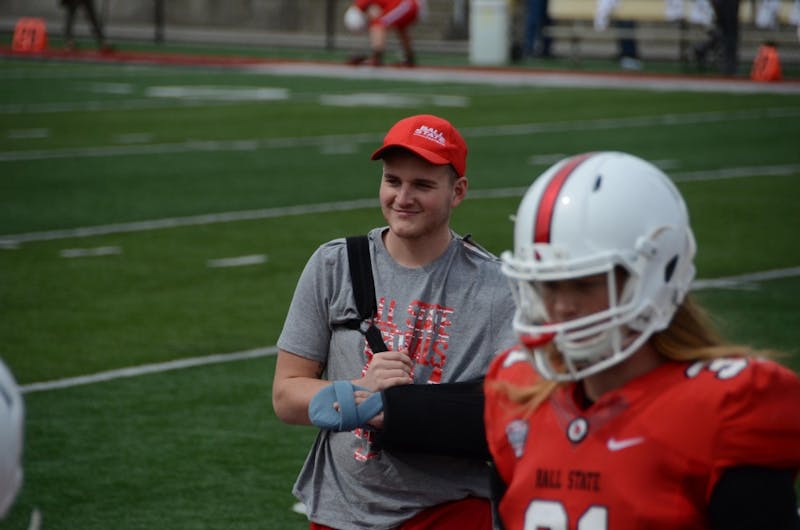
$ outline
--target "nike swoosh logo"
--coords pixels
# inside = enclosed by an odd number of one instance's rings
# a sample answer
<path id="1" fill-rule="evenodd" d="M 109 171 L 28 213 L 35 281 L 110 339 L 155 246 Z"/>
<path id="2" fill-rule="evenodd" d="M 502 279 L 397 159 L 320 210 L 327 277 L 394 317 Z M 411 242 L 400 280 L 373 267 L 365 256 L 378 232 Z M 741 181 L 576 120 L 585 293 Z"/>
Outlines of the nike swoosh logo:
<path id="1" fill-rule="evenodd" d="M 611 451 L 617 451 L 625 449 L 634 446 L 638 445 L 644 442 L 644 437 L 636 437 L 634 438 L 630 438 L 618 440 L 614 438 L 608 439 L 607 444 L 607 448 Z"/>

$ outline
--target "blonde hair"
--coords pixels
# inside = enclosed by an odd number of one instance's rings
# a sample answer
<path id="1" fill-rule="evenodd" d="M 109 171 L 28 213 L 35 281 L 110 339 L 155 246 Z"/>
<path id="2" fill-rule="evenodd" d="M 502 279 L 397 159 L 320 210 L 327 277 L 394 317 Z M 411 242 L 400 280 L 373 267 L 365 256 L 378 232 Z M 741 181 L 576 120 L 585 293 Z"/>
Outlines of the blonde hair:
<path id="1" fill-rule="evenodd" d="M 710 315 L 688 295 L 677 309 L 668 327 L 650 337 L 649 342 L 658 353 L 670 361 L 681 362 L 709 360 L 724 357 L 762 356 L 775 358 L 779 353 L 771 351 L 755 351 L 750 347 L 726 342 L 717 330 Z M 526 414 L 530 414 L 541 404 L 546 401 L 555 389 L 562 384 L 551 380 L 542 379 L 531 385 L 522 387 L 503 382 L 497 382 L 497 388 L 508 396 L 510 400 L 520 405 Z M 545 348 L 553 366 L 562 369 L 564 364 L 560 362 L 560 355 L 552 343 Z"/>

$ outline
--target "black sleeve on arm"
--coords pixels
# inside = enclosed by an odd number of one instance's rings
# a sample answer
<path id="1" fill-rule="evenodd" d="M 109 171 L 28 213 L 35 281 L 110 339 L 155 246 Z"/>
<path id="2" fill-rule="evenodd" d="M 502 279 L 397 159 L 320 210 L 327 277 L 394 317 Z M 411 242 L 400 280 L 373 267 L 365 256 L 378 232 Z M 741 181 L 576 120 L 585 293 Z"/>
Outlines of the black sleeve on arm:
<path id="1" fill-rule="evenodd" d="M 736 467 L 725 470 L 713 489 L 709 505 L 709 517 L 712 530 L 800 530 L 800 522 L 794 486 L 794 471 L 761 467 Z"/>
<path id="2" fill-rule="evenodd" d="M 382 449 L 426 453 L 489 460 L 489 454 L 483 421 L 484 404 L 483 379 L 454 383 L 399 385 L 382 391 L 384 406 L 384 427 L 379 436 L 378 441 Z"/>

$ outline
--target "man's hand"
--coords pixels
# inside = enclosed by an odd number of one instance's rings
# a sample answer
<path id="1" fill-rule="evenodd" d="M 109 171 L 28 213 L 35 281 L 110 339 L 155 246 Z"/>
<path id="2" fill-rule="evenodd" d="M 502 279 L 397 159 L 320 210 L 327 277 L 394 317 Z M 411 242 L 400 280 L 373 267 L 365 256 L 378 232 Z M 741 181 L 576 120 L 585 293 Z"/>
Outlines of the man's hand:
<path id="1" fill-rule="evenodd" d="M 383 429 L 384 423 L 384 414 L 385 413 L 381 412 L 375 416 L 368 421 L 367 424 L 376 429 Z M 357 406 L 358 405 L 368 398 L 373 393 L 364 391 L 354 391 L 355 402 Z"/>
<path id="2" fill-rule="evenodd" d="M 377 392 L 393 386 L 413 383 L 413 373 L 414 363 L 410 358 L 406 349 L 397 351 L 388 351 L 375 354 L 370 362 L 366 373 L 361 379 L 353 381 L 354 384 L 368 389 L 373 392 Z"/>

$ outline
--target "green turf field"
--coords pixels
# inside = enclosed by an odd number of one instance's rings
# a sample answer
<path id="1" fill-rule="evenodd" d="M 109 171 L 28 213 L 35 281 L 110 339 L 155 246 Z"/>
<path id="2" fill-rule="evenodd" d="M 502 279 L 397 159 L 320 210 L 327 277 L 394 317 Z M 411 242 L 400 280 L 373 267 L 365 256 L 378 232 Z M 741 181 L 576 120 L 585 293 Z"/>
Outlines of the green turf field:
<path id="1" fill-rule="evenodd" d="M 549 88 L 281 76 L 223 69 L 0 60 L 0 353 L 23 386 L 176 360 L 274 347 L 295 283 L 305 261 L 316 246 L 334 237 L 362 233 L 382 222 L 376 200 L 380 166 L 368 158 L 394 120 L 423 111 L 444 115 L 460 128 L 469 143 L 470 198 L 457 210 L 454 226 L 497 253 L 511 246 L 511 215 L 523 190 L 548 165 L 564 155 L 590 150 L 621 149 L 655 161 L 673 177 L 688 201 L 698 242 L 698 278 L 711 279 L 783 270 L 770 279 L 752 278 L 695 294 L 719 315 L 720 324 L 734 339 L 787 352 L 785 362 L 800 371 L 800 248 L 797 231 L 800 226 L 800 95 L 663 92 L 628 89 Z M 311 428 L 283 426 L 274 416 L 270 399 L 274 357 L 267 356 L 61 388 L 28 391 L 24 489 L 4 528 L 25 529 L 35 509 L 46 529 L 306 529 L 305 517 L 292 513 L 291 485 L 315 433 Z M 255 256 L 251 265 L 219 267 L 217 260 Z"/>

